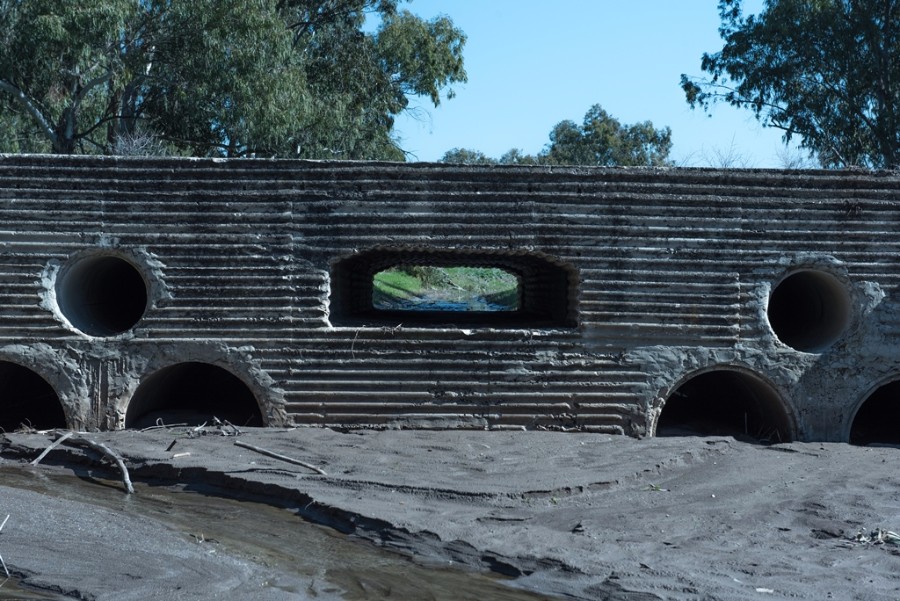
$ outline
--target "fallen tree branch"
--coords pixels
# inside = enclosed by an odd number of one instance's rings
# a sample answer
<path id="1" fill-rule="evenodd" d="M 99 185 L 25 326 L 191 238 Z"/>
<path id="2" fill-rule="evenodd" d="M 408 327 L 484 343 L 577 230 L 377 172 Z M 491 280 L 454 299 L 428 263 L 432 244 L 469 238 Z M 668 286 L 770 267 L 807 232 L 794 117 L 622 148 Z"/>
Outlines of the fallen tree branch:
<path id="1" fill-rule="evenodd" d="M 63 443 L 67 443 L 73 446 L 82 447 L 86 447 L 99 452 L 104 456 L 113 461 L 119 469 L 122 475 L 122 481 L 128 494 L 134 494 L 133 486 L 127 469 L 122 458 L 103 443 L 99 443 L 82 437 L 75 437 L 75 432 L 69 431 L 63 434 L 46 448 L 36 459 L 31 462 L 31 465 L 35 466 L 49 454 L 53 450 Z"/>
<path id="2" fill-rule="evenodd" d="M 10 579 L 10 574 L 4 561 L 1 555 L 0 557 L 0 563 L 5 573 L 7 579 Z M 0 525 L 0 531 L 2 531 L 10 516 L 9 513 Z"/>
<path id="3" fill-rule="evenodd" d="M 254 451 L 263 455 L 283 461 L 293 464 L 301 466 L 316 472 L 321 475 L 327 476 L 327 473 L 323 470 L 310 464 L 275 452 L 239 441 L 235 441 L 234 444 L 239 447 Z"/>
<path id="4" fill-rule="evenodd" d="M 62 435 L 44 449 L 44 451 L 35 459 L 31 463 L 32 466 L 36 466 L 54 449 L 60 445 L 72 436 L 75 432 L 69 431 Z"/>
<path id="5" fill-rule="evenodd" d="M 121 472 L 123 483 L 128 494 L 133 494 L 134 491 L 127 467 L 125 466 L 124 461 L 120 456 L 103 443 L 99 443 L 86 438 L 74 437 L 65 441 L 70 445 L 82 447 L 86 447 L 99 452 L 104 456 L 113 461 L 117 466 Z"/>
<path id="6" fill-rule="evenodd" d="M 146 432 L 155 430 L 160 429 L 169 429 L 177 427 L 185 427 L 189 424 L 185 423 L 167 424 L 163 422 L 162 418 L 158 418 L 155 425 L 146 427 L 141 430 L 141 432 Z"/>

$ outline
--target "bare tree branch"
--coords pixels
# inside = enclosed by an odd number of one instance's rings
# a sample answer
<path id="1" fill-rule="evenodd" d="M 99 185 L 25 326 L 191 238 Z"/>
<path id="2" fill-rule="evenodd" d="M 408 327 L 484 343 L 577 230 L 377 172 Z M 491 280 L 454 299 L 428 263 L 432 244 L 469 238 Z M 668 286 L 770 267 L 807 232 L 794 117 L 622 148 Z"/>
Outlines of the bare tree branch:
<path id="1" fill-rule="evenodd" d="M 51 124 L 38 108 L 21 89 L 4 79 L 0 79 L 0 90 L 6 91 L 14 97 L 19 104 L 21 104 L 37 123 L 40 129 L 53 145 L 56 146 L 58 137 L 55 132 Z"/>

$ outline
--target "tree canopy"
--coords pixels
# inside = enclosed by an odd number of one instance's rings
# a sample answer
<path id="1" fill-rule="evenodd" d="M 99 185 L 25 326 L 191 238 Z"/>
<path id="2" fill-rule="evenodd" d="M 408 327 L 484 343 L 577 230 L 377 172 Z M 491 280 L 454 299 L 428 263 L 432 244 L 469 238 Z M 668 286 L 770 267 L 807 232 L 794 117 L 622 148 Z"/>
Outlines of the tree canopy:
<path id="1" fill-rule="evenodd" d="M 401 160 L 405 157 L 392 135 L 394 117 L 407 107 L 410 96 L 424 96 L 436 105 L 452 94 L 451 84 L 466 81 L 462 52 L 466 36 L 445 16 L 426 21 L 397 7 L 402 0 L 79 0 L 0 0 L 0 152 L 117 153 L 141 140 L 153 139 L 155 147 L 177 154 L 233 156 L 257 155 L 308 158 L 372 158 Z M 367 14 L 377 19 L 378 28 L 364 27 Z"/>
<path id="2" fill-rule="evenodd" d="M 442 157 L 441 162 L 472 164 L 517 164 L 615 166 L 662 166 L 668 164 L 668 155 L 672 147 L 671 130 L 667 127 L 657 130 L 650 120 L 625 126 L 597 104 L 588 109 L 581 125 L 567 119 L 559 123 L 550 131 L 550 143 L 536 155 L 527 155 L 516 149 L 510 150 L 499 159 L 493 159 L 478 151 L 458 148 L 449 151 Z"/>
<path id="3" fill-rule="evenodd" d="M 716 100 L 752 110 L 764 125 L 784 130 L 785 142 L 797 135 L 801 144 L 826 167 L 900 168 L 900 0 L 767 0 L 761 14 L 744 16 L 740 0 L 719 0 L 723 48 L 718 53 L 702 55 L 701 68 L 710 75 L 702 80 L 682 75 L 682 87 L 691 106 L 707 108 Z"/>
<path id="4" fill-rule="evenodd" d="M 498 163 L 497 159 L 492 158 L 477 150 L 462 148 L 453 148 L 445 153 L 440 161 L 445 163 L 475 165 L 492 165 Z"/>

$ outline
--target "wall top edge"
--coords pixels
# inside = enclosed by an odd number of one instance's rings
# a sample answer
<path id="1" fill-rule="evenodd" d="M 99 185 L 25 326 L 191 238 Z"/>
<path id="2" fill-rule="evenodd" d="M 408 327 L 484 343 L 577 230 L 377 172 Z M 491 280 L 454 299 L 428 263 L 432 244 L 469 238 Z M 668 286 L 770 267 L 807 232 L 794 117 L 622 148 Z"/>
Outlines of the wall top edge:
<path id="1" fill-rule="evenodd" d="M 132 157 L 95 155 L 0 154 L 0 167 L 24 168 L 35 167 L 69 169 L 76 168 L 95 168 L 132 171 L 143 167 L 150 171 L 167 170 L 201 170 L 225 172 L 240 172 L 251 179 L 253 172 L 291 172 L 296 173 L 324 171 L 345 172 L 375 172 L 400 174 L 407 173 L 425 176 L 432 172 L 436 177 L 449 174 L 537 179 L 569 178 L 594 180 L 600 178 L 657 181 L 671 180 L 706 181 L 722 184 L 738 184 L 749 181 L 779 185 L 792 181 L 807 180 L 851 181 L 874 180 L 880 184 L 900 182 L 900 171 L 853 169 L 835 170 L 813 169 L 791 170 L 764 168 L 727 169 L 700 167 L 627 167 L 468 165 L 427 162 L 407 162 L 250 158 L 167 157 Z"/>

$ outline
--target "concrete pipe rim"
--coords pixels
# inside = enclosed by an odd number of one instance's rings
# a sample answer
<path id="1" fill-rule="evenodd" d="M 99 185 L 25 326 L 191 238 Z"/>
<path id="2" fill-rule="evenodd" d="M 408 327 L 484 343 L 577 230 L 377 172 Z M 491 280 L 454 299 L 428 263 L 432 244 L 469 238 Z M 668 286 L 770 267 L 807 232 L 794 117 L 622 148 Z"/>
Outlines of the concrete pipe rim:
<path id="1" fill-rule="evenodd" d="M 149 287 L 141 269 L 133 262 L 120 254 L 99 252 L 73 258 L 58 273 L 55 284 L 56 303 L 61 313 L 73 328 L 87 335 L 97 337 L 112 337 L 130 332 L 143 318 L 149 305 Z"/>
<path id="2" fill-rule="evenodd" d="M 835 344 L 848 328 L 852 317 L 852 305 L 848 286 L 832 272 L 816 268 L 804 268 L 790 271 L 774 286 L 769 297 L 766 314 L 771 329 L 780 342 L 797 351 L 808 353 L 822 353 Z"/>

